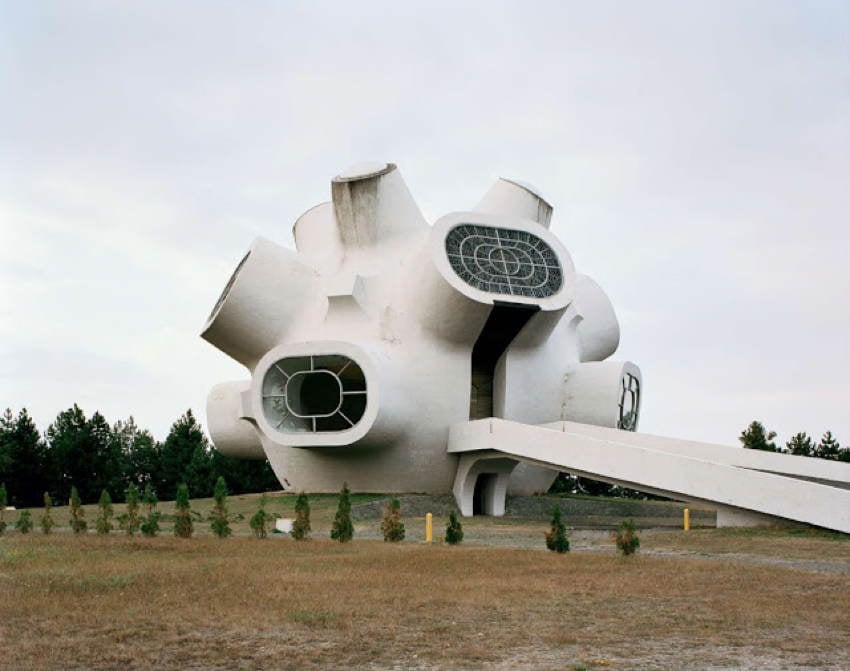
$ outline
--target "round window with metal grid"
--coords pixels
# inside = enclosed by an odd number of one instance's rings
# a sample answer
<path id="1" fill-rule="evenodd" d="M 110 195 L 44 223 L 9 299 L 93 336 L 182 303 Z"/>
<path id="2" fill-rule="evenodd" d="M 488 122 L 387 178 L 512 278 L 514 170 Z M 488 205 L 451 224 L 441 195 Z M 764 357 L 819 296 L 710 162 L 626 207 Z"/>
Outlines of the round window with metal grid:
<path id="1" fill-rule="evenodd" d="M 455 273 L 465 282 L 475 288 L 486 292 L 526 297 L 545 298 L 555 295 L 561 289 L 563 282 L 562 269 L 555 252 L 545 241 L 533 234 L 525 231 L 472 224 L 460 224 L 449 231 L 445 240 L 445 248 L 450 263 Z"/>
<path id="2" fill-rule="evenodd" d="M 628 373 L 626 373 L 621 380 L 620 387 L 619 410 L 618 428 L 624 430 L 635 431 L 638 419 L 640 396 L 640 382 L 636 377 Z"/>
<path id="3" fill-rule="evenodd" d="M 363 371 L 356 362 L 345 356 L 332 354 L 282 358 L 271 366 L 266 373 L 262 385 L 262 405 L 265 418 L 275 429 L 284 433 L 333 432 L 350 429 L 360 421 L 366 410 L 367 396 L 366 381 Z"/>

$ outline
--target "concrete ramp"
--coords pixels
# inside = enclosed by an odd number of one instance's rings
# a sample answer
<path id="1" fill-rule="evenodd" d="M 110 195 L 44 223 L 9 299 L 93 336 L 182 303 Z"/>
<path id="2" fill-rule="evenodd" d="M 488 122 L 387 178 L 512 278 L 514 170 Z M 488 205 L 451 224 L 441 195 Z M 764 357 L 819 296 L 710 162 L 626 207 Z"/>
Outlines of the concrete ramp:
<path id="1" fill-rule="evenodd" d="M 850 464 L 806 457 L 798 457 L 673 439 L 570 422 L 561 422 L 537 426 L 491 418 L 453 425 L 450 429 L 448 451 L 460 456 L 454 491 L 463 516 L 473 514 L 475 497 L 479 495 L 483 514 L 503 515 L 507 484 L 514 467 L 521 461 L 680 500 L 709 503 L 718 509 L 718 526 L 755 524 L 788 519 L 850 534 Z"/>

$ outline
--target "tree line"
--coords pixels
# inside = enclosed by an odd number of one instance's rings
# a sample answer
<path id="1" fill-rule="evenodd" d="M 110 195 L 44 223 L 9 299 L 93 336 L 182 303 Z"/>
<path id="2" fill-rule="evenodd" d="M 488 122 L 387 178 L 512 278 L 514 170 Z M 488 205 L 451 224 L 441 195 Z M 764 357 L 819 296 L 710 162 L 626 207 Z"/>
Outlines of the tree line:
<path id="1" fill-rule="evenodd" d="M 0 418 L 0 483 L 5 483 L 10 505 L 28 507 L 41 505 L 45 491 L 57 502 L 69 500 L 72 486 L 76 487 L 83 503 L 97 503 L 102 491 L 108 491 L 116 502 L 123 502 L 128 487 L 132 485 L 141 490 L 149 485 L 162 500 L 175 499 L 179 483 L 186 483 L 195 497 L 211 497 L 218 476 L 224 476 L 230 491 L 235 494 L 281 489 L 268 461 L 250 461 L 226 457 L 213 447 L 190 409 L 173 423 L 164 442 L 157 441 L 149 431 L 138 426 L 133 417 L 110 424 L 99 411 L 88 417 L 76 403 L 71 408 L 60 412 L 42 436 L 25 407 L 16 414 L 8 407 Z"/>
<path id="2" fill-rule="evenodd" d="M 738 439 L 745 448 L 802 456 L 813 457 L 837 461 L 850 462 L 850 448 L 841 446 L 830 431 L 826 431 L 820 441 L 816 442 L 804 432 L 799 432 L 795 434 L 785 443 L 784 447 L 775 443 L 776 432 L 767 430 L 761 422 L 753 421 L 741 434 Z"/>

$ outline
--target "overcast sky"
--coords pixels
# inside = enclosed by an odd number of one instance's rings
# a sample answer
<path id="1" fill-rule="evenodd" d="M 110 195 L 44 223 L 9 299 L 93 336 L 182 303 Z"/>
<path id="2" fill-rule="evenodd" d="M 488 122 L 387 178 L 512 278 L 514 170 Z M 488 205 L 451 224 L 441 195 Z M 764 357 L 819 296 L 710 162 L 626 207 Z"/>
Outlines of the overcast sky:
<path id="1" fill-rule="evenodd" d="M 197 336 L 214 301 L 252 239 L 259 234 L 292 247 L 291 224 L 306 209 L 329 198 L 331 177 L 361 159 L 396 162 L 428 220 L 473 206 L 498 175 L 536 184 L 555 207 L 552 228 L 570 250 L 578 270 L 594 277 L 609 292 L 621 322 L 621 347 L 615 357 L 635 361 L 645 376 L 641 431 L 730 444 L 755 417 L 786 439 L 799 429 L 818 435 L 830 428 L 845 445 L 850 441 L 850 4 L 845 2 L 565 3 L 358 3 L 208 2 L 5 2 L 0 9 L 0 407 L 28 407 L 41 428 L 74 402 L 113 421 L 131 415 L 162 439 L 172 421 L 190 406 L 204 419 L 207 390 L 221 380 L 247 378 L 245 370 Z"/>

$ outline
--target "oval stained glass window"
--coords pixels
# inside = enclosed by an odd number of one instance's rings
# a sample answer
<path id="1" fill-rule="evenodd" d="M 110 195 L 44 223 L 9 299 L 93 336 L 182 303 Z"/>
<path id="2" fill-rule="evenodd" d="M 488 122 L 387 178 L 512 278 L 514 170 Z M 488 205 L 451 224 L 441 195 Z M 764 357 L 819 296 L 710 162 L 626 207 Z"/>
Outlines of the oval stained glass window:
<path id="1" fill-rule="evenodd" d="M 527 231 L 472 224 L 461 224 L 452 228 L 446 236 L 445 247 L 449 262 L 457 276 L 471 286 L 485 292 L 536 298 L 547 298 L 559 292 L 563 284 L 563 272 L 555 252 L 543 239 Z"/>
<path id="2" fill-rule="evenodd" d="M 326 355 L 312 355 L 283 358 L 272 365 L 265 374 L 262 386 L 262 405 L 264 417 L 273 428 L 284 433 L 331 432 L 349 430 L 358 423 L 365 413 L 367 401 L 367 391 L 364 373 L 358 364 L 346 356 L 330 354 Z"/>

